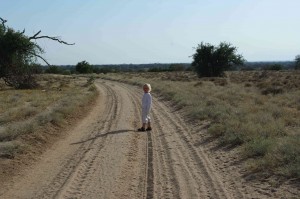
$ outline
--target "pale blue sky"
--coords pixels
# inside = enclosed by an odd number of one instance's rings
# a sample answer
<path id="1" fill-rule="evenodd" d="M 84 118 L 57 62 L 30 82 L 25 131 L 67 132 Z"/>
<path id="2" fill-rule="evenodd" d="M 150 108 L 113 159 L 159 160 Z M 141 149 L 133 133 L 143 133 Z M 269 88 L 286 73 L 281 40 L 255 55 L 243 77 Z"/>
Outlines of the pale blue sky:
<path id="1" fill-rule="evenodd" d="M 194 47 L 203 42 L 216 45 L 225 40 L 238 48 L 238 53 L 242 54 L 247 61 L 292 61 L 300 52 L 300 11 L 300 0 L 189 0 L 0 0 L 0 17 L 8 20 L 7 25 L 17 30 L 26 29 L 26 35 L 30 36 L 42 29 L 42 34 L 52 36 L 60 36 L 64 40 L 71 43 L 76 42 L 74 46 L 61 45 L 53 41 L 43 40 L 38 41 L 39 45 L 44 48 L 46 52 L 43 56 L 52 64 L 75 64 L 81 61 L 85 60 L 92 64 L 101 64 L 176 63 L 180 62 L 188 63 L 192 61 L 191 55 L 195 52 Z"/>

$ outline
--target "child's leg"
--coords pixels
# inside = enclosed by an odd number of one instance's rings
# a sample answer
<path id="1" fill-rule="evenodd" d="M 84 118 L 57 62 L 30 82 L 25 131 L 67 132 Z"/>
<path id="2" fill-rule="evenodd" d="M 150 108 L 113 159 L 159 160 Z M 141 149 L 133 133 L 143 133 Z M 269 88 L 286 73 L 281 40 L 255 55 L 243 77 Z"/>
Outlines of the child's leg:
<path id="1" fill-rule="evenodd" d="M 149 115 L 147 115 L 147 119 L 148 123 L 147 128 L 148 130 L 152 130 L 151 123 L 151 119 Z"/>
<path id="2" fill-rule="evenodd" d="M 151 119 L 149 113 L 147 116 L 148 124 L 148 128 L 151 128 Z"/>
<path id="3" fill-rule="evenodd" d="M 143 109 L 142 111 L 142 126 L 141 130 L 144 129 L 146 129 L 146 125 L 148 121 L 147 119 L 147 115 Z"/>

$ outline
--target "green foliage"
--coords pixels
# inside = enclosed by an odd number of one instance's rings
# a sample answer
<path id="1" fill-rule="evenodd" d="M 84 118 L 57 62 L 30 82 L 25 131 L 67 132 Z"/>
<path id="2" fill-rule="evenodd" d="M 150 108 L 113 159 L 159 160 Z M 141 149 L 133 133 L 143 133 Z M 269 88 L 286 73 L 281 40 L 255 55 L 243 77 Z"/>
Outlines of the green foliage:
<path id="1" fill-rule="evenodd" d="M 93 71 L 93 69 L 91 65 L 86 61 L 82 61 L 82 62 L 77 63 L 76 67 L 76 71 L 79 73 L 87 74 L 88 73 L 92 73 Z"/>
<path id="2" fill-rule="evenodd" d="M 36 70 L 38 69 L 34 62 L 36 59 L 36 55 L 43 53 L 43 50 L 35 43 L 31 41 L 28 37 L 23 34 L 25 32 L 16 31 L 11 28 L 6 27 L 3 22 L 0 26 L 0 78 L 3 78 L 6 84 L 13 87 L 18 88 L 29 88 L 36 87 L 37 85 L 33 75 Z"/>
<path id="3" fill-rule="evenodd" d="M 54 65 L 52 65 L 48 67 L 45 71 L 45 73 L 56 74 L 61 74 L 63 70 L 59 67 Z"/>
<path id="4" fill-rule="evenodd" d="M 193 60 L 192 65 L 197 73 L 199 77 L 205 77 L 222 76 L 224 72 L 225 71 L 231 69 L 233 66 L 238 65 L 242 65 L 245 61 L 241 55 L 236 54 L 237 48 L 228 43 L 222 42 L 216 47 L 208 43 L 204 44 L 203 42 L 196 48 L 196 52 L 193 56 Z"/>
<path id="5" fill-rule="evenodd" d="M 259 137 L 257 138 L 252 140 L 245 144 L 244 150 L 243 152 L 246 157 L 262 157 L 266 155 L 272 148 L 274 148 L 275 141 L 274 138 L 267 138 Z"/>
<path id="6" fill-rule="evenodd" d="M 295 68 L 296 70 L 300 70 L 300 55 L 297 55 L 295 58 Z"/>
<path id="7" fill-rule="evenodd" d="M 58 66 L 52 65 L 48 67 L 45 71 L 45 73 L 54 74 L 70 75 L 71 75 L 71 70 L 64 68 L 60 66 Z"/>
<path id="8" fill-rule="evenodd" d="M 160 72 L 175 71 L 184 71 L 186 70 L 186 66 L 183 64 L 171 64 L 167 67 L 152 67 L 148 69 L 148 72 Z"/>
<path id="9" fill-rule="evenodd" d="M 87 81 L 86 86 L 90 86 L 90 85 L 94 84 L 95 78 L 94 76 L 90 76 Z"/>

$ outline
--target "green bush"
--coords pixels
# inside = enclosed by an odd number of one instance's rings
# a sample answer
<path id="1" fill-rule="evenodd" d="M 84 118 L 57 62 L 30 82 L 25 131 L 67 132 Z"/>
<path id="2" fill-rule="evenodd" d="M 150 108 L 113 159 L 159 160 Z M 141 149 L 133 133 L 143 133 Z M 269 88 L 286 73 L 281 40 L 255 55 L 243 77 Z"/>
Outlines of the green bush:
<path id="1" fill-rule="evenodd" d="M 58 66 L 52 65 L 48 67 L 45 71 L 45 73 L 54 74 L 61 74 L 63 70 Z"/>
<path id="2" fill-rule="evenodd" d="M 236 54 L 237 48 L 232 46 L 228 43 L 222 42 L 216 47 L 210 44 L 209 43 L 205 44 L 203 42 L 196 48 L 196 52 L 193 56 L 193 60 L 192 65 L 197 73 L 199 77 L 207 77 L 222 76 L 224 72 L 225 71 L 231 69 L 233 66 L 238 65 L 242 65 L 244 62 L 242 55 L 240 55 Z"/>
<path id="3" fill-rule="evenodd" d="M 91 65 L 86 61 L 82 61 L 82 62 L 77 63 L 76 67 L 76 71 L 79 73 L 85 74 L 90 73 L 94 72 L 93 71 L 93 69 Z"/>
<path id="4" fill-rule="evenodd" d="M 257 138 L 245 144 L 243 152 L 246 157 L 255 157 L 264 156 L 270 151 L 273 146 L 274 148 L 275 140 L 271 138 Z"/>

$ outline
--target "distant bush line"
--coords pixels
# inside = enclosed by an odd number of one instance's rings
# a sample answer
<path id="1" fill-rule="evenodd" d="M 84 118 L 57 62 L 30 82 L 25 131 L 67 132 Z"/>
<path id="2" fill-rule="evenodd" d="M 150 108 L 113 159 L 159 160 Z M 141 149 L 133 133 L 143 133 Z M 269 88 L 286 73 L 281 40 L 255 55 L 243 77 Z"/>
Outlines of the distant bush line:
<path id="1" fill-rule="evenodd" d="M 89 73 L 104 74 L 110 73 L 129 72 L 157 72 L 180 71 L 192 71 L 193 69 L 190 63 L 156 63 L 152 64 L 131 64 L 109 65 L 90 65 L 92 69 Z M 264 70 L 295 70 L 294 62 L 290 61 L 284 62 L 247 62 L 242 66 L 237 66 L 232 69 L 232 71 L 241 71 Z M 76 71 L 76 65 L 55 65 L 49 66 L 35 65 L 35 72 L 38 74 L 42 73 L 67 75 L 74 74 L 82 74 Z"/>

